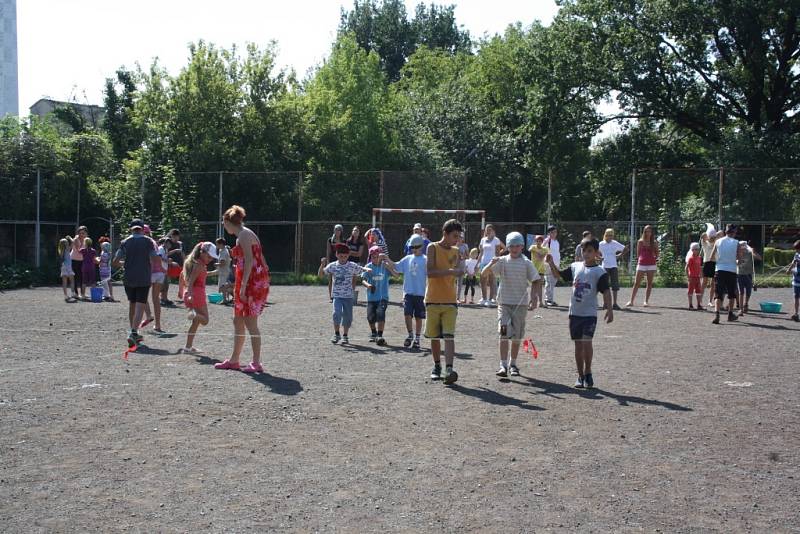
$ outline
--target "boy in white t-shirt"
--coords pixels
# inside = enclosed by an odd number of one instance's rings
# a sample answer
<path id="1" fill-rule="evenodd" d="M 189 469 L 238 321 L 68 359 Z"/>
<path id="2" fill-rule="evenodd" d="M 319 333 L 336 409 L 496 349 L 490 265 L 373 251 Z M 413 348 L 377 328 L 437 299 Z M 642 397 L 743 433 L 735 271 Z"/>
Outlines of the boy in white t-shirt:
<path id="1" fill-rule="evenodd" d="M 329 275 L 332 279 L 333 314 L 332 315 L 334 330 L 331 342 L 335 344 L 341 341 L 343 345 L 349 343 L 348 333 L 352 322 L 352 314 L 354 299 L 353 278 L 371 270 L 349 261 L 350 253 L 349 247 L 343 243 L 335 243 L 334 250 L 337 258 L 336 262 L 327 263 L 327 258 L 322 257 L 317 276 Z"/>
<path id="2" fill-rule="evenodd" d="M 551 255 L 547 255 L 547 261 L 554 275 L 567 282 L 571 282 L 573 288 L 569 311 L 569 324 L 570 334 L 575 346 L 575 355 L 578 377 L 575 388 L 594 388 L 592 372 L 593 346 L 592 342 L 597 322 L 597 293 L 603 293 L 606 323 L 611 323 L 613 319 L 608 275 L 600 265 L 598 256 L 599 244 L 596 239 L 582 241 L 584 262 L 573 263 L 564 270 L 559 270 Z"/>
<path id="3" fill-rule="evenodd" d="M 493 257 L 488 266 L 500 279 L 498 295 L 498 332 L 500 336 L 499 348 L 501 367 L 495 374 L 499 377 L 506 377 L 509 373 L 513 376 L 519 376 L 519 370 L 516 362 L 522 340 L 524 336 L 529 297 L 528 288 L 533 293 L 533 282 L 541 279 L 533 263 L 522 254 L 525 242 L 522 234 L 513 231 L 507 235 L 506 245 L 510 254 L 500 257 Z M 509 340 L 511 340 L 511 351 L 509 363 Z"/>
<path id="4" fill-rule="evenodd" d="M 609 280 L 612 292 L 613 310 L 621 310 L 617 303 L 617 296 L 619 289 L 618 259 L 627 251 L 628 247 L 615 240 L 614 230 L 610 228 L 606 228 L 603 239 L 599 244 L 599 250 L 602 257 L 602 265 L 609 276 Z"/>

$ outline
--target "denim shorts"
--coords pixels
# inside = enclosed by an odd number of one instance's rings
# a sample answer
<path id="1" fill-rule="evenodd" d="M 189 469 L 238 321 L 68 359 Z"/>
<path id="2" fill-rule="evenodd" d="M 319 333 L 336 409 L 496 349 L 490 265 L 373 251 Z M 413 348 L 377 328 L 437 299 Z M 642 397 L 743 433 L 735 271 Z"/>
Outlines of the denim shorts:
<path id="1" fill-rule="evenodd" d="M 426 319 L 426 311 L 424 301 L 424 296 L 406 294 L 404 297 L 404 315 L 420 319 Z"/>
<path id="2" fill-rule="evenodd" d="M 348 298 L 334 297 L 333 302 L 333 321 L 335 325 L 339 325 L 348 328 L 352 325 L 353 305 L 354 301 L 353 298 Z"/>
<path id="3" fill-rule="evenodd" d="M 369 324 L 386 322 L 385 321 L 386 312 L 388 304 L 388 300 L 381 300 L 377 301 L 367 301 L 367 318 Z"/>

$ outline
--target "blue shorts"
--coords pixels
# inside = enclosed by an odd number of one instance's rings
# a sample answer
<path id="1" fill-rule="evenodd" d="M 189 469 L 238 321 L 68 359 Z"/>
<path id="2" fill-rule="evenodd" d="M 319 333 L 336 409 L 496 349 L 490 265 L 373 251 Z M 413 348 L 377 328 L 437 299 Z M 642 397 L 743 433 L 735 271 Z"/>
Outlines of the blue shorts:
<path id="1" fill-rule="evenodd" d="M 795 299 L 796 298 L 800 298 L 800 286 L 793 286 Z"/>
<path id="2" fill-rule="evenodd" d="M 369 324 L 385 322 L 386 312 L 388 304 L 388 300 L 381 300 L 377 301 L 367 301 L 367 319 Z"/>
<path id="3" fill-rule="evenodd" d="M 597 318 L 593 317 L 569 316 L 569 324 L 570 336 L 572 340 L 577 340 L 592 339 L 596 330 Z"/>
<path id="4" fill-rule="evenodd" d="M 420 319 L 426 319 L 426 310 L 424 302 L 424 296 L 406 294 L 404 297 L 404 315 Z"/>
<path id="5" fill-rule="evenodd" d="M 353 307 L 354 302 L 353 298 L 348 298 L 334 297 L 333 302 L 333 321 L 336 326 L 340 325 L 343 327 L 348 328 L 352 325 Z"/>

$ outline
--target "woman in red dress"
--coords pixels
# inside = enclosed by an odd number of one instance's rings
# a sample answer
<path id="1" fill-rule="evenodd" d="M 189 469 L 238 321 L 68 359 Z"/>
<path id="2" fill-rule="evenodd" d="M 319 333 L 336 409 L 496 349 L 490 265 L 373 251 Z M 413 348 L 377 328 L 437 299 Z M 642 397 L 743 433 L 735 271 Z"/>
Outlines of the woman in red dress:
<path id="1" fill-rule="evenodd" d="M 231 251 L 231 255 L 236 261 L 234 299 L 234 328 L 235 332 L 233 352 L 230 358 L 214 365 L 216 369 L 240 370 L 247 373 L 262 373 L 263 369 L 260 360 L 261 339 L 258 324 L 258 318 L 266 304 L 270 283 L 269 269 L 264 259 L 260 242 L 255 233 L 243 225 L 245 211 L 241 206 L 233 205 L 224 213 L 223 222 L 226 232 L 237 237 L 237 244 Z M 245 328 L 250 335 L 253 354 L 252 362 L 246 367 L 241 368 L 239 360 L 245 339 Z"/>

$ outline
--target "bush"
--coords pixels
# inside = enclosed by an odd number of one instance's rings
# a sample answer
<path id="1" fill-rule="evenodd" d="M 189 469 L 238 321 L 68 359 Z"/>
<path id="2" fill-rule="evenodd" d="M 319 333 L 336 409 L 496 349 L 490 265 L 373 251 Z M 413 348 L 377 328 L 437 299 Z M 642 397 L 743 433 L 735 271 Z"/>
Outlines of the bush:
<path id="1" fill-rule="evenodd" d="M 58 279 L 58 272 L 52 269 L 37 269 L 32 266 L 24 264 L 14 264 L 8 265 L 0 266 L 0 290 L 5 290 L 23 288 L 35 286 L 50 285 L 53 281 Z"/>
<path id="2" fill-rule="evenodd" d="M 790 249 L 789 250 L 766 247 L 763 256 L 765 265 L 770 266 L 785 266 L 792 263 L 795 251 Z"/>

